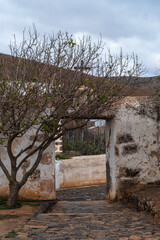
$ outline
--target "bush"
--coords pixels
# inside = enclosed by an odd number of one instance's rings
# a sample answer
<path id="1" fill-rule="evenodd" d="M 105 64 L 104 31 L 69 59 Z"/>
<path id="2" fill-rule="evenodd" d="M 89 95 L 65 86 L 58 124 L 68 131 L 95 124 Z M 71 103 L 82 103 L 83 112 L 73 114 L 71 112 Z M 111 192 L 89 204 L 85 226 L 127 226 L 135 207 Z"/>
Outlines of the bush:
<path id="1" fill-rule="evenodd" d="M 72 141 L 74 140 L 66 141 L 64 139 L 63 144 L 63 151 L 68 153 L 68 151 L 74 151 L 79 153 L 79 155 L 95 155 L 105 153 L 105 149 L 98 148 L 100 147 L 92 141 Z"/>

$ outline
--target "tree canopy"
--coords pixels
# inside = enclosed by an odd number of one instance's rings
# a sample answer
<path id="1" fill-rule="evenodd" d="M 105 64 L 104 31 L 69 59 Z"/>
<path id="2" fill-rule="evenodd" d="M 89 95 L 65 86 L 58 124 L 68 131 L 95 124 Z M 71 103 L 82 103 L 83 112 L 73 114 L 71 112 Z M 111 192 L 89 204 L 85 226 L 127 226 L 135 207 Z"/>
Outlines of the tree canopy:
<path id="1" fill-rule="evenodd" d="M 68 129 L 74 129 L 85 125 L 88 119 L 92 118 L 111 108 L 114 104 L 122 98 L 128 93 L 130 80 L 132 76 L 136 77 L 143 72 L 143 65 L 138 63 L 137 56 L 133 55 L 129 56 L 124 56 L 121 51 L 120 56 L 112 56 L 109 50 L 107 58 L 102 54 L 104 45 L 100 38 L 95 44 L 89 36 L 84 36 L 80 39 L 76 40 L 71 34 L 59 32 L 51 35 L 40 37 L 35 27 L 33 30 L 24 30 L 22 40 L 19 44 L 15 36 L 13 40 L 10 44 L 10 55 L 0 54 L 0 128 L 1 138 L 0 143 L 3 144 L 4 138 L 7 139 L 7 150 L 11 166 L 11 172 L 6 168 L 1 158 L 0 161 L 0 166 L 4 172 L 9 182 L 10 192 L 8 202 L 8 206 L 15 206 L 17 199 L 19 189 L 24 185 L 29 177 L 36 169 L 46 148 L 54 141 L 61 136 Z M 22 138 L 29 130 L 35 128 L 35 134 L 32 140 L 31 144 L 20 150 L 16 156 L 13 152 L 12 145 L 17 138 Z M 32 166 L 24 175 L 20 181 L 17 180 L 17 175 L 19 170 L 26 161 L 37 152 L 37 156 Z M 41 142 L 38 141 L 41 136 Z"/>

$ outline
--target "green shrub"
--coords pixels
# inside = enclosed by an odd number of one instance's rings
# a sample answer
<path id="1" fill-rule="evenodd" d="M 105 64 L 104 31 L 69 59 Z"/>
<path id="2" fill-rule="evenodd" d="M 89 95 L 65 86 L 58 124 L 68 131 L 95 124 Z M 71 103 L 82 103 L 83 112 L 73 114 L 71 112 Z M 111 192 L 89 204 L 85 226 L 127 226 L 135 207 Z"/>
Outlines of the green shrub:
<path id="1" fill-rule="evenodd" d="M 70 159 L 71 159 L 71 156 L 66 155 L 62 154 L 57 154 L 56 157 L 57 160 Z"/>
<path id="2" fill-rule="evenodd" d="M 70 151 L 74 151 L 79 153 L 79 155 L 95 155 L 105 153 L 105 149 L 100 149 L 97 144 L 96 144 L 92 141 L 75 141 L 71 140 L 69 141 L 64 141 L 63 144 L 63 151 L 66 152 Z"/>
<path id="3" fill-rule="evenodd" d="M 13 230 L 4 236 L 6 237 L 4 238 L 15 238 L 13 237 L 17 236 L 17 231 Z"/>

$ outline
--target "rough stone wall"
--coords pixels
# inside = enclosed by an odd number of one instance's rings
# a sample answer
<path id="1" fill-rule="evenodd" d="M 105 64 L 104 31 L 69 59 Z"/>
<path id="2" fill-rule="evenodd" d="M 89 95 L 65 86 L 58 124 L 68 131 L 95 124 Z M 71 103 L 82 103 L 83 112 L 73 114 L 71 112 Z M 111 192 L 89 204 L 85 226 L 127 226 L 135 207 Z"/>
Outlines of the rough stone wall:
<path id="1" fill-rule="evenodd" d="M 86 186 L 101 184 L 104 184 L 106 181 L 106 164 L 105 155 L 91 155 L 89 156 L 85 156 L 73 157 L 72 159 L 62 160 L 57 160 L 56 163 L 56 189 L 63 188 Z"/>
<path id="2" fill-rule="evenodd" d="M 133 108 L 140 106 L 138 105 L 146 98 L 142 97 L 127 97 L 121 106 L 114 120 L 114 133 L 116 165 L 116 173 L 118 181 L 122 182 L 128 179 L 130 181 L 135 181 L 143 183 L 152 182 L 160 180 L 160 169 L 159 146 L 159 124 L 156 120 L 156 113 L 154 112 L 149 115 L 142 112 L 137 111 Z"/>
<path id="3" fill-rule="evenodd" d="M 54 199 L 55 197 L 54 175 L 54 157 L 55 159 L 54 152 L 55 154 L 54 148 L 54 144 L 51 144 L 45 151 L 43 154 L 41 161 L 38 167 L 34 172 L 29 178 L 27 183 L 22 187 L 19 193 L 19 197 L 27 198 L 42 199 Z M 24 148 L 30 144 L 30 141 L 36 130 L 32 130 L 22 138 L 17 140 L 13 142 L 13 153 L 15 154 L 20 151 L 20 149 Z M 36 154 L 31 157 L 23 164 L 22 165 L 18 172 L 17 180 L 20 180 L 25 172 L 29 170 L 32 165 L 33 164 L 36 157 Z M 8 181 L 3 172 L 1 168 L 0 169 L 0 196 L 7 196 L 8 194 Z M 0 150 L 1 158 L 5 165 L 9 171 L 10 173 L 10 163 L 8 155 L 6 149 L 5 144 Z"/>

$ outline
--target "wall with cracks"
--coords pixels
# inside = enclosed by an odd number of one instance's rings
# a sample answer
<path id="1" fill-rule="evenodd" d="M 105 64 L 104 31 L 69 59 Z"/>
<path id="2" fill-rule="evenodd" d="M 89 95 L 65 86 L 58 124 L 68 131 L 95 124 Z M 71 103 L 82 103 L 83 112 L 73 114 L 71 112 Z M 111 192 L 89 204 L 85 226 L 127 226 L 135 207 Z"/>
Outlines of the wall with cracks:
<path id="1" fill-rule="evenodd" d="M 147 97 L 128 97 L 122 103 L 115 117 L 114 122 L 114 141 L 115 155 L 116 163 L 115 161 L 116 169 L 117 183 L 119 186 L 124 184 L 124 187 L 127 182 L 134 183 L 141 183 L 154 182 L 160 180 L 160 157 L 159 134 L 159 119 L 157 119 L 158 113 L 156 109 L 152 107 L 148 110 L 142 108 L 144 102 L 147 103 Z"/>
<path id="2" fill-rule="evenodd" d="M 54 172 L 55 150 L 54 152 L 55 147 L 56 146 L 52 143 L 45 151 L 42 156 L 42 158 L 38 167 L 37 168 L 29 178 L 27 182 L 21 189 L 19 193 L 19 197 L 23 198 L 38 199 L 42 199 L 46 200 L 51 199 L 55 199 Z M 32 139 L 35 134 L 36 129 L 32 129 L 31 131 L 22 138 L 18 138 L 17 140 L 13 142 L 12 146 L 13 152 L 15 155 L 22 149 L 23 149 L 30 144 Z M 18 171 L 17 177 L 17 181 L 20 181 L 24 175 L 31 167 L 35 161 L 36 158 L 36 154 L 32 155 L 34 156 L 28 158 L 28 160 L 24 163 L 22 165 Z M 0 196 L 3 197 L 7 197 L 9 192 L 9 183 L 1 168 L 0 169 Z M 6 146 L 7 142 L 4 145 L 0 147 L 0 156 L 4 164 L 10 173 L 10 162 L 9 157 L 7 153 Z M 24 154 L 21 156 L 23 157 L 26 155 Z"/>

